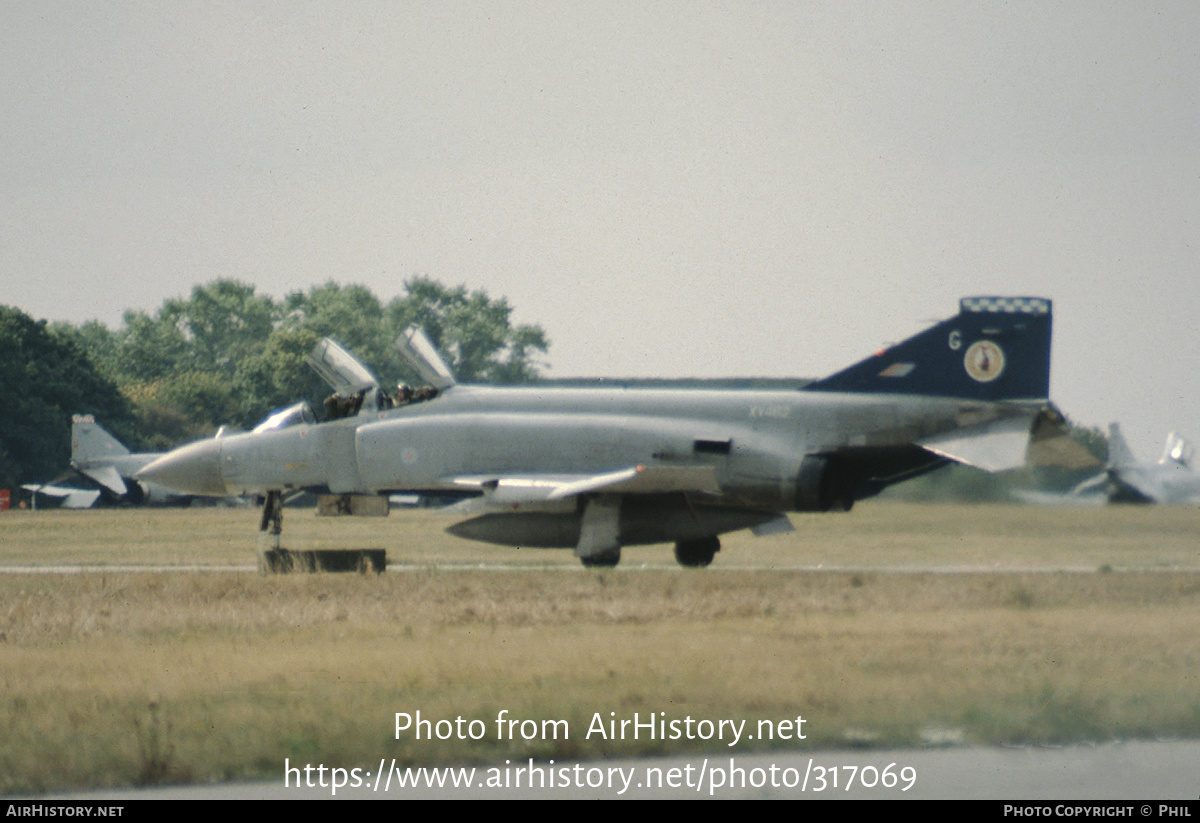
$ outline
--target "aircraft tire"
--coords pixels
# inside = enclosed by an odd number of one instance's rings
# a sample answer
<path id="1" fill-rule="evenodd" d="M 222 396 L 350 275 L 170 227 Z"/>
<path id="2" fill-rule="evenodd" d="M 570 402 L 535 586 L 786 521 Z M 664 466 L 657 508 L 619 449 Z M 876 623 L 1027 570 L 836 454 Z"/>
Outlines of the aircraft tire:
<path id="1" fill-rule="evenodd" d="M 707 567 L 712 563 L 716 553 L 720 550 L 720 542 L 718 537 L 711 536 L 694 540 L 676 542 L 674 551 L 677 562 L 684 567 L 695 568 Z"/>
<path id="2" fill-rule="evenodd" d="M 619 563 L 621 554 L 620 547 L 618 547 L 609 551 L 581 558 L 582 565 L 589 568 L 609 568 L 617 566 Z"/>

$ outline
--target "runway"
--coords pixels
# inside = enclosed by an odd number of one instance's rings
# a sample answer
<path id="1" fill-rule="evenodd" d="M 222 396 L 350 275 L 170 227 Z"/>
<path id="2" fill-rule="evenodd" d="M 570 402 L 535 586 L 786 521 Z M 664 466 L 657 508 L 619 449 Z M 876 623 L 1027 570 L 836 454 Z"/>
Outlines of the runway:
<path id="1" fill-rule="evenodd" d="M 841 574 L 856 573 L 891 574 L 1021 574 L 1098 573 L 1099 569 L 1092 566 L 1077 565 L 1025 567 L 973 564 L 946 566 L 852 566 L 848 565 L 748 563 L 714 565 L 700 570 L 682 570 L 674 563 L 624 563 L 612 569 L 598 569 L 572 565 L 469 562 L 465 563 L 389 563 L 385 573 L 399 574 L 425 572 L 541 572 L 563 574 L 664 572 L 711 574 L 741 572 L 780 572 Z M 259 573 L 259 569 L 256 564 L 182 565 L 148 564 L 55 564 L 51 565 L 14 565 L 0 566 L 0 574 L 40 574 L 57 575 L 124 573 Z"/>

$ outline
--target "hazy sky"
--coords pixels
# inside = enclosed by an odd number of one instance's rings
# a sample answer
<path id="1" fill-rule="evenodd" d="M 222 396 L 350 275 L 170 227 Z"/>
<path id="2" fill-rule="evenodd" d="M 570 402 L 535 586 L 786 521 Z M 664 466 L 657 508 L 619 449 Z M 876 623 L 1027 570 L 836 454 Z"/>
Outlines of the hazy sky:
<path id="1" fill-rule="evenodd" d="M 415 274 L 509 298 L 517 321 L 542 324 L 551 339 L 547 373 L 557 376 L 821 376 L 957 311 L 958 298 L 974 294 L 1038 295 L 1056 301 L 1052 397 L 1072 419 L 1091 426 L 1120 420 L 1138 457 L 1155 460 L 1172 427 L 1200 440 L 1200 386 L 1194 366 L 1200 305 L 1200 4 L 1181 3 L 526 2 L 106 3 L 3 0 L 0 4 L 0 301 L 52 320 L 100 320 L 116 328 L 126 308 L 150 310 L 204 282 L 234 277 L 276 297 L 330 280 L 364 284 L 386 301 Z"/>

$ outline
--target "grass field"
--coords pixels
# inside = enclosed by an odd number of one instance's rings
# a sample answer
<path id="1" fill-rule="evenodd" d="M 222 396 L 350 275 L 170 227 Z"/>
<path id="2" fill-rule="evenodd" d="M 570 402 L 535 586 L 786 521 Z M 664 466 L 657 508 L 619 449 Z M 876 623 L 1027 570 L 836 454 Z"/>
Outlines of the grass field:
<path id="1" fill-rule="evenodd" d="M 804 740 L 741 740 L 732 752 L 777 747 L 1069 741 L 1200 735 L 1200 511 L 1189 508 L 1057 508 L 937 506 L 874 503 L 844 515 L 794 516 L 797 532 L 765 539 L 731 534 L 710 570 L 674 568 L 670 547 L 628 548 L 620 569 L 583 571 L 568 552 L 520 551 L 464 542 L 441 532 L 451 519 L 434 511 L 395 512 L 387 519 L 319 519 L 309 512 L 287 510 L 283 543 L 291 548 L 386 547 L 393 570 L 385 575 L 266 575 L 218 569 L 255 561 L 257 514 L 248 508 L 0 514 L 0 566 L 87 566 L 85 574 L 0 573 L 1 792 L 281 777 L 284 761 L 347 767 L 377 764 L 382 756 L 417 765 L 698 751 L 731 751 L 724 740 L 687 739 L 608 739 L 594 732 L 595 720 L 746 720 L 746 731 L 802 716 Z M 416 739 L 410 729 L 396 734 L 395 714 L 419 712 L 424 720 L 478 720 L 479 739 Z M 212 567 L 204 571 L 127 571 L 115 567 L 156 564 Z M 504 734 L 495 721 L 502 710 L 508 719 L 535 721 Z"/>

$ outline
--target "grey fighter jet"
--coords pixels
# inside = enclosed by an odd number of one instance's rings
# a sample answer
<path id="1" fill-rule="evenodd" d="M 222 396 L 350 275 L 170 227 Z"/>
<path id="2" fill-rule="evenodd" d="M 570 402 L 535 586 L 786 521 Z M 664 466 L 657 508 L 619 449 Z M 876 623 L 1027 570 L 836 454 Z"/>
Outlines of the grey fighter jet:
<path id="1" fill-rule="evenodd" d="M 175 497 L 161 488 L 155 489 L 133 481 L 134 476 L 139 470 L 160 457 L 161 453 L 132 453 L 89 415 L 75 415 L 72 419 L 72 452 L 70 464 L 72 468 L 92 479 L 116 499 L 137 504 L 153 499 L 160 502 L 169 496 Z"/>
<path id="2" fill-rule="evenodd" d="M 1200 502 L 1200 476 L 1192 466 L 1193 447 L 1174 431 L 1168 435 L 1161 458 L 1155 463 L 1139 463 L 1124 439 L 1117 422 L 1109 425 L 1109 462 L 1102 473 L 1076 487 L 1072 494 L 1077 497 L 1088 498 L 1100 494 L 1110 503 L 1150 503 L 1175 504 Z"/>
<path id="3" fill-rule="evenodd" d="M 190 494 L 221 496 L 254 492 L 267 496 L 262 526 L 277 518 L 281 493 L 306 488 L 338 497 L 340 512 L 375 512 L 390 493 L 458 493 L 471 498 L 459 504 L 470 517 L 449 530 L 466 538 L 529 548 L 570 548 L 588 566 L 615 566 L 623 546 L 672 542 L 681 565 L 706 567 L 719 549 L 719 535 L 748 527 L 761 534 L 791 529 L 786 512 L 848 510 L 854 502 L 952 461 L 996 471 L 1023 465 L 1030 443 L 1052 429 L 1056 413 L 1048 402 L 1052 303 L 1047 299 L 982 297 L 962 299 L 958 315 L 800 390 L 693 390 L 461 386 L 422 333 L 412 328 L 396 344 L 432 388 L 423 402 L 393 404 L 361 365 L 331 366 L 329 341 L 323 341 L 313 358 L 342 376 L 335 384 L 356 395 L 345 416 L 200 441 L 174 450 L 143 469 L 137 477 Z"/>
<path id="4" fill-rule="evenodd" d="M 27 485 L 23 488 L 43 494 L 64 499 L 63 506 L 67 508 L 88 508 L 101 499 L 111 503 L 133 505 L 186 502 L 187 497 L 178 495 L 162 487 L 134 480 L 134 476 L 139 470 L 160 457 L 162 453 L 133 453 L 99 424 L 92 415 L 76 415 L 72 417 L 70 467 L 97 484 L 97 489 L 76 489 L 49 484 Z"/>

